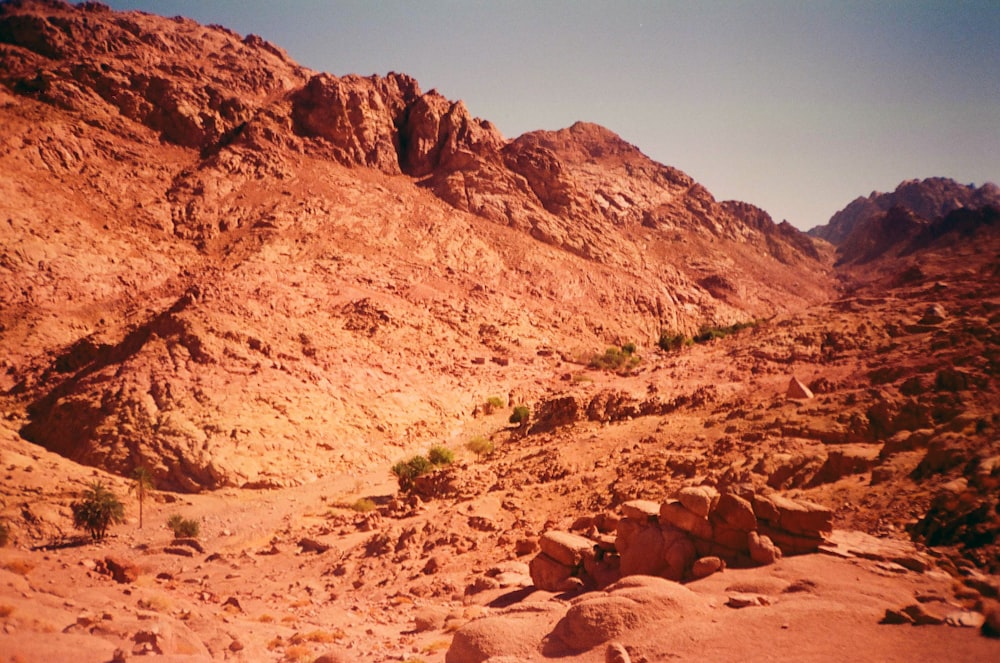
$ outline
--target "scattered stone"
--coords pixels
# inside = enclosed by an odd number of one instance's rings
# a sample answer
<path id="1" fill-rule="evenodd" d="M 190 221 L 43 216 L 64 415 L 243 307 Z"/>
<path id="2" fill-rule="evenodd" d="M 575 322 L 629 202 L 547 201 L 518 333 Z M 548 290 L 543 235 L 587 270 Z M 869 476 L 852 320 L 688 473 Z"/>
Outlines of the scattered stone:
<path id="1" fill-rule="evenodd" d="M 516 555 L 521 556 L 527 555 L 536 552 L 539 548 L 537 539 L 533 537 L 523 538 L 517 540 L 515 544 L 515 551 Z"/>
<path id="2" fill-rule="evenodd" d="M 613 643 L 609 643 L 605 651 L 605 663 L 631 663 L 631 658 L 625 646 L 619 643 L 615 642 Z"/>
<path id="3" fill-rule="evenodd" d="M 770 602 L 766 597 L 753 594 L 738 593 L 729 595 L 726 604 L 730 608 L 740 609 L 748 607 L 769 606 Z"/>
<path id="4" fill-rule="evenodd" d="M 168 546 L 164 548 L 164 553 L 169 554 L 187 557 L 194 557 L 195 551 L 187 547 L 175 546 Z"/>
<path id="5" fill-rule="evenodd" d="M 915 603 L 904 608 L 903 612 L 910 617 L 914 625 L 918 626 L 925 625 L 942 625 L 945 621 L 944 617 L 933 613 L 926 605 L 919 603 Z"/>
<path id="6" fill-rule="evenodd" d="M 172 546 L 186 546 L 200 553 L 204 553 L 205 551 L 201 543 L 196 539 L 188 537 L 182 537 L 180 538 L 175 538 L 171 543 Z"/>
<path id="7" fill-rule="evenodd" d="M 104 564 L 108 572 L 117 583 L 131 583 L 135 581 L 140 574 L 139 567 L 129 560 L 118 557 L 109 556 L 104 559 Z"/>
<path id="8" fill-rule="evenodd" d="M 299 540 L 297 545 L 303 553 L 313 552 L 319 554 L 327 552 L 332 547 L 327 544 L 305 537 Z"/>
<path id="9" fill-rule="evenodd" d="M 976 628 L 980 628 L 984 625 L 986 618 L 983 614 L 973 611 L 963 610 L 948 613 L 944 618 L 945 622 L 949 625 L 959 627 Z"/>
<path id="10" fill-rule="evenodd" d="M 804 384 L 793 376 L 786 391 L 786 398 L 794 400 L 806 400 L 814 398 L 813 392 Z"/>
<path id="11" fill-rule="evenodd" d="M 441 630 L 444 626 L 448 613 L 447 609 L 431 606 L 425 606 L 417 610 L 414 615 L 414 631 L 419 632 L 434 631 Z"/>
<path id="12" fill-rule="evenodd" d="M 692 566 L 691 573 L 694 578 L 698 579 L 706 577 L 722 570 L 725 568 L 725 562 L 720 558 L 716 556 L 708 556 L 697 559 Z"/>
<path id="13" fill-rule="evenodd" d="M 879 624 L 895 625 L 912 624 L 913 620 L 907 613 L 902 610 L 891 609 L 887 609 L 884 617 L 880 620 Z"/>

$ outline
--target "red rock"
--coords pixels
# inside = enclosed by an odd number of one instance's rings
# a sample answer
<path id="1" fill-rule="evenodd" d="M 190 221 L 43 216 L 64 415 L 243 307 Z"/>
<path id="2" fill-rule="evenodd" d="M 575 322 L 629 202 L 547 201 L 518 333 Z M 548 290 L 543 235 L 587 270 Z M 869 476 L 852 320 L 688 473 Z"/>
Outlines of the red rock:
<path id="1" fill-rule="evenodd" d="M 781 557 L 781 551 L 771 540 L 768 536 L 759 534 L 758 532 L 750 532 L 747 538 L 750 557 L 755 564 L 766 565 L 771 564 Z"/>
<path id="2" fill-rule="evenodd" d="M 589 539 L 572 533 L 557 531 L 548 531 L 541 536 L 539 540 L 541 551 L 558 562 L 568 567 L 574 567 L 581 564 L 585 555 L 593 554 L 595 543 Z"/>
<path id="3" fill-rule="evenodd" d="M 719 498 L 719 494 L 717 490 L 709 486 L 693 486 L 680 489 L 677 494 L 677 498 L 684 507 L 693 513 L 698 516 L 707 518 L 713 506 Z"/>
<path id="4" fill-rule="evenodd" d="M 713 520 L 724 523 L 732 528 L 748 532 L 757 529 L 757 520 L 750 502 L 730 493 L 721 495 L 712 516 Z"/>
<path id="5" fill-rule="evenodd" d="M 544 552 L 538 554 L 530 561 L 529 566 L 532 581 L 537 588 L 547 591 L 560 591 L 566 580 L 572 576 L 572 569 L 548 556 Z"/>
<path id="6" fill-rule="evenodd" d="M 681 502 L 665 502 L 660 506 L 659 523 L 669 525 L 690 533 L 697 538 L 706 539 L 712 539 L 712 526 L 708 519 L 697 515 L 683 506 Z"/>
<path id="7" fill-rule="evenodd" d="M 703 557 L 695 560 L 691 570 L 691 575 L 697 579 L 703 578 L 720 571 L 725 568 L 725 563 L 721 558 L 713 556 Z"/>

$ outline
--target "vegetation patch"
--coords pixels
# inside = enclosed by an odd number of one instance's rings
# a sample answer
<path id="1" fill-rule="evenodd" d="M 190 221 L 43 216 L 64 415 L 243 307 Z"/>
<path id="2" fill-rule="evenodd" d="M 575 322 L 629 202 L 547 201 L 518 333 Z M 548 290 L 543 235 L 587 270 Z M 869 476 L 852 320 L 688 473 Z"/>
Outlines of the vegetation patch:
<path id="1" fill-rule="evenodd" d="M 454 459 L 454 452 L 444 446 L 436 445 L 430 448 L 427 456 L 421 455 L 412 456 L 409 460 L 400 461 L 392 466 L 391 471 L 396 477 L 400 490 L 406 492 L 411 490 L 416 478 L 429 473 L 435 469 L 451 464 Z"/>
<path id="2" fill-rule="evenodd" d="M 186 519 L 178 514 L 172 514 L 168 520 L 167 524 L 177 538 L 197 538 L 200 533 L 200 523 L 192 519 Z"/>
<path id="3" fill-rule="evenodd" d="M 704 343 L 719 338 L 723 338 L 729 335 L 738 333 L 740 331 L 758 326 L 759 322 L 755 320 L 754 321 L 742 322 L 727 326 L 712 326 L 706 325 L 701 327 L 698 334 L 692 339 L 696 343 Z"/>
<path id="4" fill-rule="evenodd" d="M 509 419 L 509 423 L 514 424 L 518 424 L 522 426 L 526 425 L 530 418 L 530 409 L 524 405 L 520 405 L 515 407 Z"/>
<path id="5" fill-rule="evenodd" d="M 75 527 L 86 530 L 96 542 L 104 539 L 110 525 L 124 522 L 124 505 L 113 492 L 105 487 L 101 481 L 94 481 L 83 494 L 80 500 L 71 504 Z"/>
<path id="6" fill-rule="evenodd" d="M 484 456 L 490 456 L 495 450 L 495 446 L 493 442 L 484 436 L 477 436 L 468 441 L 465 448 L 476 455 L 478 462 Z"/>
<path id="7" fill-rule="evenodd" d="M 593 369 L 605 370 L 620 373 L 626 373 L 630 371 L 634 368 L 641 362 L 641 358 L 635 354 L 636 346 L 632 343 L 627 343 L 619 348 L 613 347 L 608 348 L 603 355 L 594 355 L 588 363 L 588 366 Z"/>
<path id="8" fill-rule="evenodd" d="M 369 498 L 358 498 L 350 507 L 350 509 L 358 513 L 368 513 L 373 511 L 377 508 L 375 502 Z"/>

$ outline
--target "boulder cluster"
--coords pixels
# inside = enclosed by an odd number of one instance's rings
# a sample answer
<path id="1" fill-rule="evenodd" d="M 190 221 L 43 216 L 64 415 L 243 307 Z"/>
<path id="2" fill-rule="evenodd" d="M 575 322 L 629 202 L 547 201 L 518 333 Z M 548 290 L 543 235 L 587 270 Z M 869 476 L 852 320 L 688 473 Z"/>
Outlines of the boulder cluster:
<path id="1" fill-rule="evenodd" d="M 708 485 L 681 488 L 673 499 L 661 503 L 648 500 L 636 500 L 623 503 L 620 517 L 605 515 L 578 520 L 577 525 L 585 534 L 562 531 L 547 531 L 539 540 L 540 551 L 530 562 L 531 577 L 536 587 L 549 591 L 567 591 L 580 588 L 604 587 L 625 576 L 647 575 L 682 581 L 704 577 L 727 567 L 746 567 L 766 565 L 783 556 L 816 552 L 832 528 L 832 513 L 830 509 L 807 501 L 795 500 L 775 494 L 765 495 L 746 491 L 720 492 Z"/>

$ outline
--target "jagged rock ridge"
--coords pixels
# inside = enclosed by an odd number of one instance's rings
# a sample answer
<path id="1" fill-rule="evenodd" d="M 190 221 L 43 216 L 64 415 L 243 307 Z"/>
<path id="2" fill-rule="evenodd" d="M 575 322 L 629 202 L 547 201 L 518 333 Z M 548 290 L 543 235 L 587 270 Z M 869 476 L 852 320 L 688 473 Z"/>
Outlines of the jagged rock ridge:
<path id="1" fill-rule="evenodd" d="M 949 178 L 935 177 L 921 180 L 908 180 L 903 182 L 891 193 L 872 192 L 867 198 L 859 197 L 831 217 L 828 223 L 811 229 L 808 234 L 828 241 L 835 245 L 840 245 L 847 241 L 855 229 L 897 207 L 909 210 L 917 216 L 930 220 L 935 220 L 957 209 L 964 208 L 976 209 L 989 205 L 1000 206 L 1000 187 L 992 183 L 986 183 L 977 188 L 973 184 L 963 185 Z"/>

